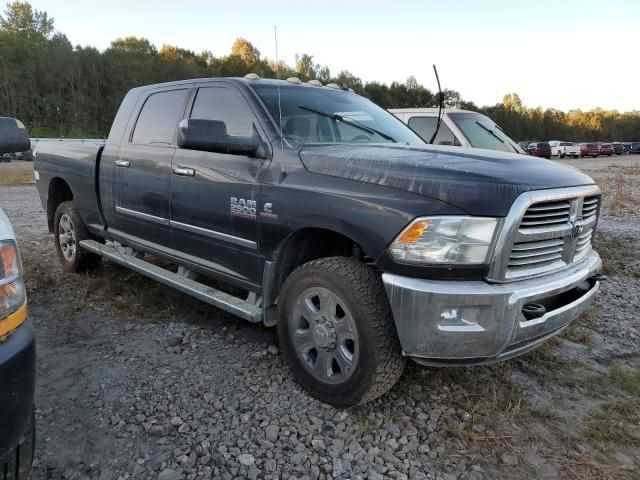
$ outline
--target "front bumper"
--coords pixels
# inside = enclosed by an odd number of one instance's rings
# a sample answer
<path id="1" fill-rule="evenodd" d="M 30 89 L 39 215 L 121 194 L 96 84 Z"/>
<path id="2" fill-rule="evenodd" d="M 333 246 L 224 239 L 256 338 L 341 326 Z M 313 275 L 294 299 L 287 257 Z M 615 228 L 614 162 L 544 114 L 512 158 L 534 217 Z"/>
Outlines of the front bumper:
<path id="1" fill-rule="evenodd" d="M 31 324 L 28 320 L 20 326 L 4 340 L 0 342 L 0 476 L 2 472 L 2 465 L 13 453 L 31 419 L 35 388 L 35 334 Z"/>
<path id="2" fill-rule="evenodd" d="M 598 254 L 593 250 L 588 257 L 566 270 L 543 277 L 509 283 L 493 284 L 482 281 L 442 281 L 411 278 L 384 273 L 382 277 L 392 310 L 403 352 L 422 364 L 437 365 L 447 364 L 456 365 L 487 363 L 507 359 L 524 353 L 565 328 L 569 323 L 587 310 L 592 303 L 599 288 L 599 282 L 592 277 L 602 269 L 602 263 Z M 522 311 L 524 306 L 532 303 L 543 304 L 547 312 L 539 318 L 527 319 Z"/>

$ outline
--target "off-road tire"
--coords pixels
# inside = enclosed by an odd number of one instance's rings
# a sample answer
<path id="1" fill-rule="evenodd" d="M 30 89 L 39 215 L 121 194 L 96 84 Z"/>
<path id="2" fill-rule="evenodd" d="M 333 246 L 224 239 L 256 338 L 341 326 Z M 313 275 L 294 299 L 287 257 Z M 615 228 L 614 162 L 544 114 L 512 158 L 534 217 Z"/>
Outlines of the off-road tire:
<path id="1" fill-rule="evenodd" d="M 395 384 L 402 374 L 405 364 L 392 314 L 380 275 L 371 268 L 354 259 L 343 257 L 329 257 L 308 262 L 291 273 L 282 287 L 279 304 L 280 315 L 278 327 L 279 342 L 285 358 L 294 376 L 300 385 L 313 396 L 326 403 L 339 407 L 348 407 L 362 404 L 382 396 Z M 336 384 L 323 383 L 312 375 L 304 364 L 291 339 L 290 324 L 294 303 L 299 296 L 310 288 L 323 288 L 330 291 L 343 302 L 351 314 L 357 330 L 359 354 L 353 373 L 344 382 Z"/>
<path id="2" fill-rule="evenodd" d="M 67 272 L 77 273 L 93 269 L 100 264 L 101 257 L 80 247 L 79 243 L 84 240 L 94 239 L 87 229 L 75 206 L 74 201 L 68 201 L 60 204 L 56 210 L 54 221 L 54 240 L 56 251 L 63 268 Z M 70 259 L 65 257 L 60 239 L 61 219 L 66 215 L 70 220 L 73 228 L 75 239 L 75 255 Z"/>
<path id="3" fill-rule="evenodd" d="M 34 455 L 36 434 L 35 419 L 35 412 L 33 410 L 24 432 L 17 446 L 4 460 L 0 459 L 0 480 L 28 480 L 31 470 Z"/>

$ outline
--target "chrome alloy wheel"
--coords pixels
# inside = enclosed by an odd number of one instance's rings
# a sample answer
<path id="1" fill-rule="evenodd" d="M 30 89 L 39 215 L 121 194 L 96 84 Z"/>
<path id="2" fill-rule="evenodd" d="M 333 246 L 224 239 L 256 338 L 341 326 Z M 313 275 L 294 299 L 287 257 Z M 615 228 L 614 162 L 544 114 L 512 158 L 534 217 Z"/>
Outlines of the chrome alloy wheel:
<path id="1" fill-rule="evenodd" d="M 69 262 L 74 262 L 77 253 L 77 249 L 75 227 L 69 215 L 65 213 L 60 217 L 59 226 L 59 242 L 63 256 Z"/>
<path id="2" fill-rule="evenodd" d="M 359 352 L 358 335 L 355 321 L 344 303 L 338 296 L 328 289 L 320 287 L 315 287 L 307 289 L 300 293 L 294 304 L 292 311 L 292 320 L 290 324 L 290 337 L 296 352 L 307 370 L 318 380 L 324 383 L 335 384 L 343 382 L 353 374 L 357 365 Z"/>

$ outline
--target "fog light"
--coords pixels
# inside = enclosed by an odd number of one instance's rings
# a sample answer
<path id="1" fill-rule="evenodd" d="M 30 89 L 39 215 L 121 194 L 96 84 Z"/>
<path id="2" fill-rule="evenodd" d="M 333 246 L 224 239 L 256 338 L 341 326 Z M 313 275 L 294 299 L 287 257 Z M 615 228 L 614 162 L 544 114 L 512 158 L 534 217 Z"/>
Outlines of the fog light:
<path id="1" fill-rule="evenodd" d="M 437 328 L 442 331 L 453 332 L 481 332 L 485 330 L 479 323 L 482 311 L 482 308 L 478 307 L 451 307 L 442 311 L 440 315 L 440 321 Z"/>

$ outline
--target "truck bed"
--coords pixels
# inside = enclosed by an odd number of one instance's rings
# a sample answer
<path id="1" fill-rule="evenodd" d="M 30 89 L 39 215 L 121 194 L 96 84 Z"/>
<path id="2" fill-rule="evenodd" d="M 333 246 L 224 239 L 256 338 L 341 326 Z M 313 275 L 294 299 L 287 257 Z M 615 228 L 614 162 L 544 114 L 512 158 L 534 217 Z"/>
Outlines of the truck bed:
<path id="1" fill-rule="evenodd" d="M 52 182 L 63 182 L 68 186 L 69 192 L 73 192 L 74 199 L 77 203 L 83 218 L 88 225 L 99 227 L 101 223 L 99 214 L 96 181 L 96 167 L 99 156 L 105 144 L 106 140 L 58 139 L 39 139 L 34 145 L 34 172 L 36 180 L 36 184 L 43 207 L 47 210 L 48 189 Z"/>

